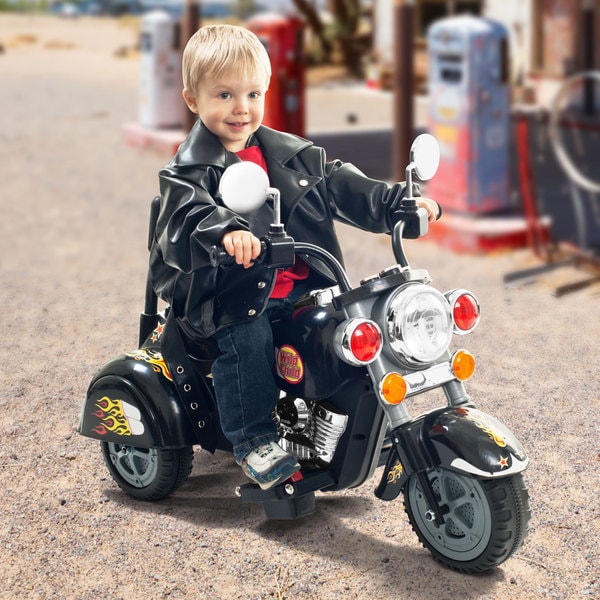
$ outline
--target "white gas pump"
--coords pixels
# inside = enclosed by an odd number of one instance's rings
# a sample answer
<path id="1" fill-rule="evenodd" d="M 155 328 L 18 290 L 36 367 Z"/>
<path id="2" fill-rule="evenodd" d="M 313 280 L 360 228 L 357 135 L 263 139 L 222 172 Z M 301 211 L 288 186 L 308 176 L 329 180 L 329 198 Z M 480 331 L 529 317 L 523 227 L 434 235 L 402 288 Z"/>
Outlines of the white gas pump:
<path id="1" fill-rule="evenodd" d="M 142 127 L 153 129 L 158 128 L 167 128 L 180 126 L 184 116 L 183 101 L 181 94 L 182 84 L 181 71 L 180 26 L 167 12 L 156 10 L 148 13 L 142 18 L 140 36 L 140 72 L 139 105 L 139 122 Z"/>

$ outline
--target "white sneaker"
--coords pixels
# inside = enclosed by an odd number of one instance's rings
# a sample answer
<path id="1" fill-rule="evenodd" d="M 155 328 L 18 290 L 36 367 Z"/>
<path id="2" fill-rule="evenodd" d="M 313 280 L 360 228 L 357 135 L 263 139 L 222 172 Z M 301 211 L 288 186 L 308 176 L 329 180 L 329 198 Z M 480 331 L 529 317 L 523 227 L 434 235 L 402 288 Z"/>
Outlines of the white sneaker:
<path id="1" fill-rule="evenodd" d="M 251 479 L 259 485 L 261 489 L 266 490 L 287 479 L 301 468 L 293 454 L 286 452 L 275 442 L 269 442 L 252 451 L 242 460 L 241 467 L 245 474 Z"/>

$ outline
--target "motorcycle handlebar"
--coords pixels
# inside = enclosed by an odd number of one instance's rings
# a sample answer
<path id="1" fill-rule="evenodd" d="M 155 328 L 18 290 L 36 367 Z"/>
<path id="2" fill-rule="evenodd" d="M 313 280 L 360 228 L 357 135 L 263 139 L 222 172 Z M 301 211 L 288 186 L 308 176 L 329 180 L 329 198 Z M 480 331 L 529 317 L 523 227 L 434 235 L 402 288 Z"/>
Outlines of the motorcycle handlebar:
<path id="1" fill-rule="evenodd" d="M 326 266 L 335 277 L 341 292 L 350 291 L 352 287 L 343 267 L 333 255 L 318 246 L 308 243 L 299 243 L 279 232 L 272 237 L 268 236 L 261 240 L 261 251 L 254 263 L 265 263 L 267 267 L 284 268 L 290 266 L 294 263 L 293 254 L 302 254 L 314 257 Z M 392 231 L 392 246 L 397 263 L 402 267 L 410 267 L 403 246 L 403 237 L 417 238 L 425 234 L 428 228 L 426 211 L 422 208 L 415 211 L 398 211 L 398 219 Z M 209 251 L 210 264 L 213 268 L 231 266 L 235 264 L 235 258 L 227 253 L 223 246 L 213 245 Z M 278 241 L 282 242 L 283 254 L 279 252 L 275 257 L 274 250 L 277 246 Z M 289 253 L 290 249 L 292 254 L 290 259 Z"/>
<path id="2" fill-rule="evenodd" d="M 335 257 L 323 249 L 315 245 L 308 243 L 295 243 L 295 253 L 308 256 L 312 256 L 328 267 L 338 284 L 341 292 L 351 291 L 352 287 L 343 267 Z M 235 262 L 234 257 L 230 256 L 222 246 L 211 246 L 209 253 L 211 266 L 215 267 L 224 266 L 232 266 Z M 268 252 L 268 244 L 263 240 L 261 240 L 261 252 L 259 256 L 254 262 L 258 263 L 264 262 Z"/>

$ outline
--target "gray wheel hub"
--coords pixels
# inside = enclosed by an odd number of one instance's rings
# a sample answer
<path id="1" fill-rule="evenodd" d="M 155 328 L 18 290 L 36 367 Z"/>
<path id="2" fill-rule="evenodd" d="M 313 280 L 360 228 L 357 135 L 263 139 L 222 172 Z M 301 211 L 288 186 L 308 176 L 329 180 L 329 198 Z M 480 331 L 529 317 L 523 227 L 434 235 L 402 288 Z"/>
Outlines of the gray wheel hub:
<path id="1" fill-rule="evenodd" d="M 110 460 L 122 478 L 129 484 L 138 488 L 143 488 L 148 486 L 155 480 L 158 470 L 157 449 L 152 449 L 138 448 L 121 444 L 109 443 L 108 445 Z"/>
<path id="2" fill-rule="evenodd" d="M 445 522 L 440 526 L 433 521 L 425 498 L 415 478 L 410 479 L 409 500 L 416 524 L 429 542 L 440 554 L 457 561 L 467 561 L 475 559 L 485 551 L 490 539 L 492 528 L 491 513 L 485 493 L 477 480 L 445 470 L 436 469 L 428 474 L 432 485 L 433 492 L 442 510 Z"/>

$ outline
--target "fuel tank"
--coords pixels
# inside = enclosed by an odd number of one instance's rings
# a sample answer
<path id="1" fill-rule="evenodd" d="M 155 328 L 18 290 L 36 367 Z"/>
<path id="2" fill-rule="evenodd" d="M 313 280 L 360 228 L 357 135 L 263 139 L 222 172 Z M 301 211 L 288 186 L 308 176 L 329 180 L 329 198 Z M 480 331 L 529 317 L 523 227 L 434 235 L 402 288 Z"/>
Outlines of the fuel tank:
<path id="1" fill-rule="evenodd" d="M 364 377 L 367 369 L 349 365 L 340 359 L 334 349 L 334 333 L 337 327 L 345 318 L 343 313 L 334 309 L 332 305 L 320 306 L 309 305 L 296 308 L 290 316 L 276 318 L 273 323 L 273 329 L 276 363 L 276 375 L 280 388 L 289 394 L 307 399 L 317 399 L 331 396 L 350 380 Z"/>

